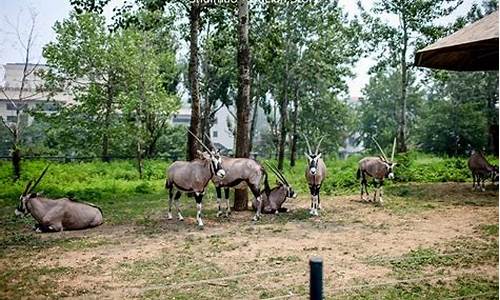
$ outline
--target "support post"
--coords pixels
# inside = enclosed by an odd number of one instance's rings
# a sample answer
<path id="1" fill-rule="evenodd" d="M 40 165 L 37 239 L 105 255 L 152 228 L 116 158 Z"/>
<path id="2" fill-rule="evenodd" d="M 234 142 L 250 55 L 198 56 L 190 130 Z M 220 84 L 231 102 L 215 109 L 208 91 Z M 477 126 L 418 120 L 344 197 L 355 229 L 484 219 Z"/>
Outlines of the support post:
<path id="1" fill-rule="evenodd" d="M 310 300 L 319 300 L 323 299 L 323 261 L 321 257 L 311 257 L 309 262 L 310 266 Z"/>

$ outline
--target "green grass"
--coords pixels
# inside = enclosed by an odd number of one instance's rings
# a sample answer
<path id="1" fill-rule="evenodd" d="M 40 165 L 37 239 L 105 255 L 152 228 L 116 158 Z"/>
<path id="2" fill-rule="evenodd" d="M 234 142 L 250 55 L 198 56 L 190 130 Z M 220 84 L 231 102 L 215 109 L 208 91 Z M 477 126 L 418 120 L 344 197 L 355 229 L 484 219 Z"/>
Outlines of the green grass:
<path id="1" fill-rule="evenodd" d="M 6 268 L 2 268 L 0 272 L 0 298 L 4 299 L 25 297 L 23 298 L 44 297 L 50 297 L 55 298 L 58 290 L 57 278 L 67 276 L 76 271 L 71 268 L 65 267 L 35 267 L 37 266 L 20 267 L 14 263 Z"/>
<path id="2" fill-rule="evenodd" d="M 376 299 L 399 300 L 440 299 L 498 299 L 498 278 L 483 278 L 479 276 L 463 276 L 451 281 L 442 281 L 438 280 L 434 282 L 429 282 L 425 280 L 415 283 L 401 283 L 394 285 L 371 288 L 365 288 L 334 296 L 332 299 Z"/>
<path id="3" fill-rule="evenodd" d="M 371 264 L 376 264 L 386 266 L 390 266 L 395 273 L 400 277 L 404 277 L 410 274 L 416 274 L 421 273 L 428 267 L 438 268 L 451 267 L 458 269 L 462 269 L 485 264 L 494 265 L 498 263 L 499 254 L 498 239 L 485 237 L 483 238 L 462 237 L 432 248 L 417 248 L 410 251 L 402 256 L 388 259 L 381 257 L 368 257 L 367 262 Z"/>

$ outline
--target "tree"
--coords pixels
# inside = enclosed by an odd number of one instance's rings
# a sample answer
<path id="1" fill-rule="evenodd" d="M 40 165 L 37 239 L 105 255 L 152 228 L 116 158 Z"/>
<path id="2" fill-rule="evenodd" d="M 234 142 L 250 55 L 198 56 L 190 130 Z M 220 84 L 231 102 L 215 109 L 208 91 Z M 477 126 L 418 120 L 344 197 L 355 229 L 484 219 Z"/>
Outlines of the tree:
<path id="1" fill-rule="evenodd" d="M 428 105 L 436 110 L 436 114 L 443 118 L 436 121 L 447 129 L 439 133 L 425 132 L 426 125 L 422 126 L 421 136 L 433 135 L 435 139 L 421 140 L 422 148 L 429 151 L 445 152 L 449 154 L 463 154 L 472 149 L 485 149 L 493 154 L 498 154 L 498 72 L 453 72 L 432 70 L 426 74 L 429 82 L 431 98 Z M 498 0 L 488 0 L 478 4 L 473 4 L 467 15 L 457 18 L 453 24 L 442 31 L 441 36 L 453 33 L 468 24 L 476 21 L 493 12 L 498 10 Z M 445 103 L 439 104 L 432 100 L 442 98 Z M 437 142 L 446 140 L 446 144 L 438 145 Z M 449 124 L 440 120 L 455 120 Z M 426 115 L 426 119 L 430 120 L 434 116 Z M 438 139 L 435 135 L 441 135 Z"/>
<path id="2" fill-rule="evenodd" d="M 395 114 L 397 122 L 397 152 L 407 152 L 408 102 L 407 96 L 409 85 L 409 80 L 413 58 L 410 54 L 412 49 L 421 48 L 417 46 L 423 45 L 426 38 L 434 38 L 441 32 L 441 28 L 432 24 L 435 20 L 452 12 L 461 2 L 460 0 L 394 0 L 374 2 L 370 12 L 364 10 L 359 0 L 358 5 L 362 12 L 361 16 L 365 23 L 366 30 L 365 35 L 369 53 L 376 52 L 378 61 L 373 70 L 389 67 L 398 67 L 400 71 L 400 92 L 395 107 Z M 386 14 L 397 17 L 398 23 L 393 25 L 379 16 Z"/>
<path id="3" fill-rule="evenodd" d="M 170 119 L 171 114 L 179 108 L 179 100 L 176 95 L 165 90 L 164 84 L 166 80 L 160 70 L 161 66 L 171 65 L 170 69 L 175 69 L 176 64 L 174 53 L 170 52 L 157 53 L 152 44 L 151 33 L 128 28 L 116 32 L 113 38 L 113 55 L 120 59 L 121 63 L 117 68 L 125 85 L 118 96 L 121 111 L 126 117 L 128 128 L 135 138 L 137 165 L 140 176 L 142 179 L 143 161 L 145 155 L 150 157 L 154 154 L 158 138 L 162 135 Z"/>
<path id="4" fill-rule="evenodd" d="M 236 102 L 237 113 L 236 146 L 235 153 L 236 157 L 248 158 L 250 149 L 249 142 L 250 92 L 250 52 L 248 30 L 249 32 L 249 13 L 247 0 L 238 0 L 238 51 L 237 55 L 238 67 L 238 94 Z M 236 190 L 234 209 L 238 211 L 247 209 L 248 197 L 247 189 L 242 190 Z"/>
<path id="5" fill-rule="evenodd" d="M 216 114 L 221 108 L 225 107 L 229 109 L 233 104 L 236 97 L 237 63 L 234 59 L 234 53 L 236 52 L 237 40 L 235 33 L 236 22 L 230 13 L 232 12 L 226 9 L 210 9 L 206 14 L 202 41 L 203 46 L 200 52 L 201 67 L 200 82 L 201 86 L 200 93 L 202 101 L 201 126 L 201 134 L 204 138 L 204 142 L 210 144 L 206 138 L 211 136 L 210 129 L 216 122 Z"/>
<path id="6" fill-rule="evenodd" d="M 372 137 L 376 139 L 382 147 L 391 146 L 398 129 L 398 124 L 397 113 L 394 107 L 400 96 L 401 84 L 400 78 L 401 74 L 400 69 L 388 69 L 381 69 L 372 75 L 369 82 L 363 90 L 363 97 L 358 109 L 359 129 L 364 146 L 379 152 L 373 142 Z M 407 92 L 407 112 L 410 126 L 407 127 L 407 132 L 412 132 L 417 126 L 416 122 L 419 115 L 424 95 L 422 90 L 419 85 L 415 84 L 415 78 L 412 76 L 408 79 L 409 85 Z"/>
<path id="7" fill-rule="evenodd" d="M 80 132 L 88 135 L 86 139 L 87 144 L 95 144 L 98 140 L 102 140 L 102 157 L 107 158 L 110 140 L 114 141 L 111 145 L 116 153 L 125 149 L 125 154 L 134 153 L 138 160 L 138 171 L 142 174 L 142 161 L 145 156 L 152 157 L 156 152 L 156 144 L 166 127 L 172 112 L 178 108 L 179 100 L 175 94 L 179 71 L 175 59 L 175 46 L 172 42 L 172 38 L 165 29 L 157 30 L 153 26 L 147 31 L 141 22 L 151 16 L 148 11 L 140 11 L 134 14 L 136 23 L 127 23 L 126 28 L 118 27 L 110 31 L 105 28 L 103 18 L 93 13 L 72 13 L 69 19 L 55 25 L 58 40 L 47 45 L 44 50 L 50 70 L 45 74 L 47 85 L 53 91 L 68 87 L 74 96 L 76 104 L 63 107 L 59 112 L 47 118 L 71 131 L 80 127 Z M 129 132 L 127 136 L 123 139 L 123 132 Z M 82 138 L 74 136 L 75 140 Z"/>
<path id="8" fill-rule="evenodd" d="M 25 131 L 29 124 L 28 105 L 28 100 L 35 98 L 41 93 L 36 89 L 34 77 L 38 67 L 38 63 L 32 64 L 32 52 L 35 40 L 35 36 L 36 20 L 37 16 L 35 12 L 30 10 L 30 22 L 28 26 L 28 31 L 25 37 L 18 25 L 13 25 L 8 19 L 7 22 L 12 28 L 17 38 L 17 42 L 22 49 L 24 57 L 24 61 L 22 64 L 22 70 L 21 77 L 19 81 L 19 86 L 12 87 L 0 87 L 0 92 L 9 102 L 16 112 L 15 121 L 12 122 L 1 117 L 0 120 L 11 137 L 9 142 L 11 143 L 10 150 L 11 160 L 13 168 L 13 178 L 15 182 L 20 178 L 21 172 L 21 161 L 23 144 Z"/>
<path id="9" fill-rule="evenodd" d="M 48 43 L 44 48 L 43 53 L 49 68 L 43 75 L 47 89 L 53 92 L 64 90 L 69 90 L 73 96 L 77 105 L 65 106 L 61 112 L 61 116 L 65 115 L 67 110 L 69 114 L 82 114 L 88 117 L 93 128 L 87 140 L 91 144 L 97 143 L 96 138 L 100 139 L 100 156 L 103 161 L 109 161 L 109 150 L 114 123 L 119 121 L 116 109 L 117 103 L 117 96 L 119 92 L 120 74 L 115 67 L 121 62 L 113 57 L 110 50 L 111 46 L 111 35 L 105 27 L 105 18 L 94 13 L 84 13 L 78 14 L 73 12 L 68 19 L 55 23 L 56 41 Z"/>
<path id="10" fill-rule="evenodd" d="M 472 150 L 483 150 L 488 149 L 492 142 L 488 139 L 490 124 L 498 124 L 498 110 L 494 107 L 498 99 L 498 72 L 436 72 L 433 84 L 429 90 L 429 98 L 425 103 L 418 125 L 417 138 L 419 147 L 423 150 L 429 152 L 452 155 L 462 155 L 467 154 Z"/>
<path id="11" fill-rule="evenodd" d="M 262 50 L 257 49 L 257 73 L 254 78 L 258 77 L 268 88 L 260 91 L 263 100 L 262 106 L 268 117 L 277 145 L 278 168 L 283 169 L 287 141 L 291 129 L 291 163 L 293 164 L 296 156 L 298 136 L 298 132 L 308 128 L 300 128 L 301 122 L 302 104 L 308 105 L 307 101 L 316 101 L 317 104 L 324 103 L 324 99 L 337 100 L 337 95 L 346 91 L 345 78 L 350 75 L 350 68 L 360 55 L 360 50 L 357 46 L 359 37 L 359 27 L 355 21 L 349 22 L 335 1 L 319 2 L 308 1 L 300 2 L 269 3 L 263 11 L 264 16 L 256 34 Z M 330 137 L 326 131 L 327 139 L 337 137 Z M 291 113 L 294 117 L 290 118 Z"/>

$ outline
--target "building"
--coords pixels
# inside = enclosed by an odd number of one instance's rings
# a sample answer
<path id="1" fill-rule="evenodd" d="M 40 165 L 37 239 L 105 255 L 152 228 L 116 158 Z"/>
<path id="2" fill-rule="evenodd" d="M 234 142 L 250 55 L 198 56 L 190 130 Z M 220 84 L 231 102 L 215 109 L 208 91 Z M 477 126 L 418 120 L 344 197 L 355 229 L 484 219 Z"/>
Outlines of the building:
<path id="1" fill-rule="evenodd" d="M 58 93 L 48 100 L 48 94 L 42 90 L 42 80 L 37 73 L 41 70 L 47 67 L 44 65 L 17 63 L 8 63 L 3 66 L 3 79 L 0 83 L 0 115 L 8 124 L 17 122 L 16 106 L 24 106 L 23 110 L 36 108 L 48 113 L 53 112 L 56 108 L 55 102 L 68 103 L 73 101 L 73 97 L 69 94 L 64 92 Z M 23 73 L 27 75 L 23 81 Z M 27 121 L 32 123 L 32 117 Z"/>
<path id="2" fill-rule="evenodd" d="M 224 106 L 218 110 L 215 115 L 215 122 L 210 130 L 210 136 L 215 146 L 222 150 L 225 150 L 231 152 L 234 148 L 234 132 L 236 128 L 236 117 L 233 106 L 228 107 Z M 190 107 L 188 107 L 186 102 L 183 107 L 174 116 L 172 120 L 172 124 L 189 126 L 190 123 L 191 111 Z M 269 126 L 264 115 L 264 111 L 259 106 L 256 124 L 256 137 L 254 138 L 254 142 L 259 142 L 260 133 L 266 130 Z"/>
<path id="3" fill-rule="evenodd" d="M 224 106 L 216 112 L 215 119 L 215 123 L 212 127 L 210 132 L 210 136 L 215 145 L 220 148 L 225 150 L 229 150 L 233 149 L 234 139 L 232 128 L 234 128 L 235 121 L 234 118 L 227 107 Z M 191 117 L 191 108 L 186 106 L 186 103 L 173 117 L 171 123 L 174 125 L 180 125 L 189 126 Z"/>

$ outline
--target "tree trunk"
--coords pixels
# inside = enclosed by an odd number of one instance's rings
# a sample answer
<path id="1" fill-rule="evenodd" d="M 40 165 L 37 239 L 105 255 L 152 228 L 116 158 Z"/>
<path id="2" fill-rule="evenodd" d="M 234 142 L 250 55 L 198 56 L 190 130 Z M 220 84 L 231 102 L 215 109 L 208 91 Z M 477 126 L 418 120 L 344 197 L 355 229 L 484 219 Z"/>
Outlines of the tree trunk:
<path id="1" fill-rule="evenodd" d="M 288 68 L 288 62 L 286 62 L 285 67 L 284 93 L 284 97 L 281 103 L 280 108 L 280 136 L 278 150 L 278 169 L 283 170 L 284 163 L 285 149 L 286 140 L 287 134 L 288 108 L 288 101 L 289 103 L 288 94 L 288 83 L 289 79 Z"/>
<path id="2" fill-rule="evenodd" d="M 16 181 L 20 179 L 21 171 L 21 152 L 19 148 L 19 146 L 17 142 L 13 143 L 12 156 L 13 176 L 13 180 Z"/>
<path id="3" fill-rule="evenodd" d="M 102 145 L 101 160 L 104 162 L 110 162 L 109 151 L 109 131 L 111 115 L 113 98 L 113 81 L 112 74 L 109 74 L 109 80 L 107 88 L 107 96 L 105 106 L 104 119 L 102 139 Z"/>
<path id="4" fill-rule="evenodd" d="M 254 101 L 253 106 L 254 104 L 252 111 L 252 117 L 250 130 L 250 134 L 249 139 L 250 137 L 249 144 L 249 153 L 251 153 L 253 148 L 254 136 L 255 138 L 256 125 L 258 110 L 258 106 L 259 102 L 257 97 Z"/>
<path id="5" fill-rule="evenodd" d="M 137 142 L 137 150 L 136 154 L 137 162 L 137 167 L 139 174 L 139 179 L 143 179 L 143 160 L 142 151 L 141 142 L 139 139 Z"/>
<path id="6" fill-rule="evenodd" d="M 191 2 L 191 8 L 189 13 L 190 23 L 190 50 L 189 75 L 191 98 L 191 115 L 190 126 L 189 128 L 192 133 L 197 136 L 199 135 L 200 115 L 199 83 L 198 74 L 198 40 L 200 17 L 200 8 L 196 1 Z M 187 160 L 194 160 L 197 156 L 197 146 L 195 138 L 191 134 L 187 133 Z"/>
<path id="7" fill-rule="evenodd" d="M 290 167 L 294 167 L 296 163 L 297 151 L 297 141 L 298 135 L 297 131 L 298 115 L 298 101 L 299 103 L 298 94 L 298 88 L 296 88 L 295 92 L 295 96 L 293 101 L 294 105 L 294 108 L 292 120 L 293 123 L 292 128 L 292 134 L 290 154 Z"/>
<path id="8" fill-rule="evenodd" d="M 250 52 L 248 36 L 248 4 L 247 0 L 238 0 L 238 34 L 239 42 L 237 58 L 239 75 L 238 81 L 238 95 L 236 104 L 237 112 L 236 149 L 236 157 L 249 158 L 249 123 L 250 101 Z M 235 194 L 234 209 L 239 211 L 248 209 L 248 194 L 246 189 L 242 190 L 236 190 Z"/>
<path id="9" fill-rule="evenodd" d="M 407 151 L 406 138 L 406 121 L 407 99 L 407 84 L 408 86 L 407 77 L 408 73 L 406 62 L 406 57 L 408 40 L 406 22 L 404 15 L 402 20 L 403 26 L 403 47 L 401 53 L 401 89 L 400 116 L 398 124 L 397 143 L 398 153 L 402 153 Z"/>

